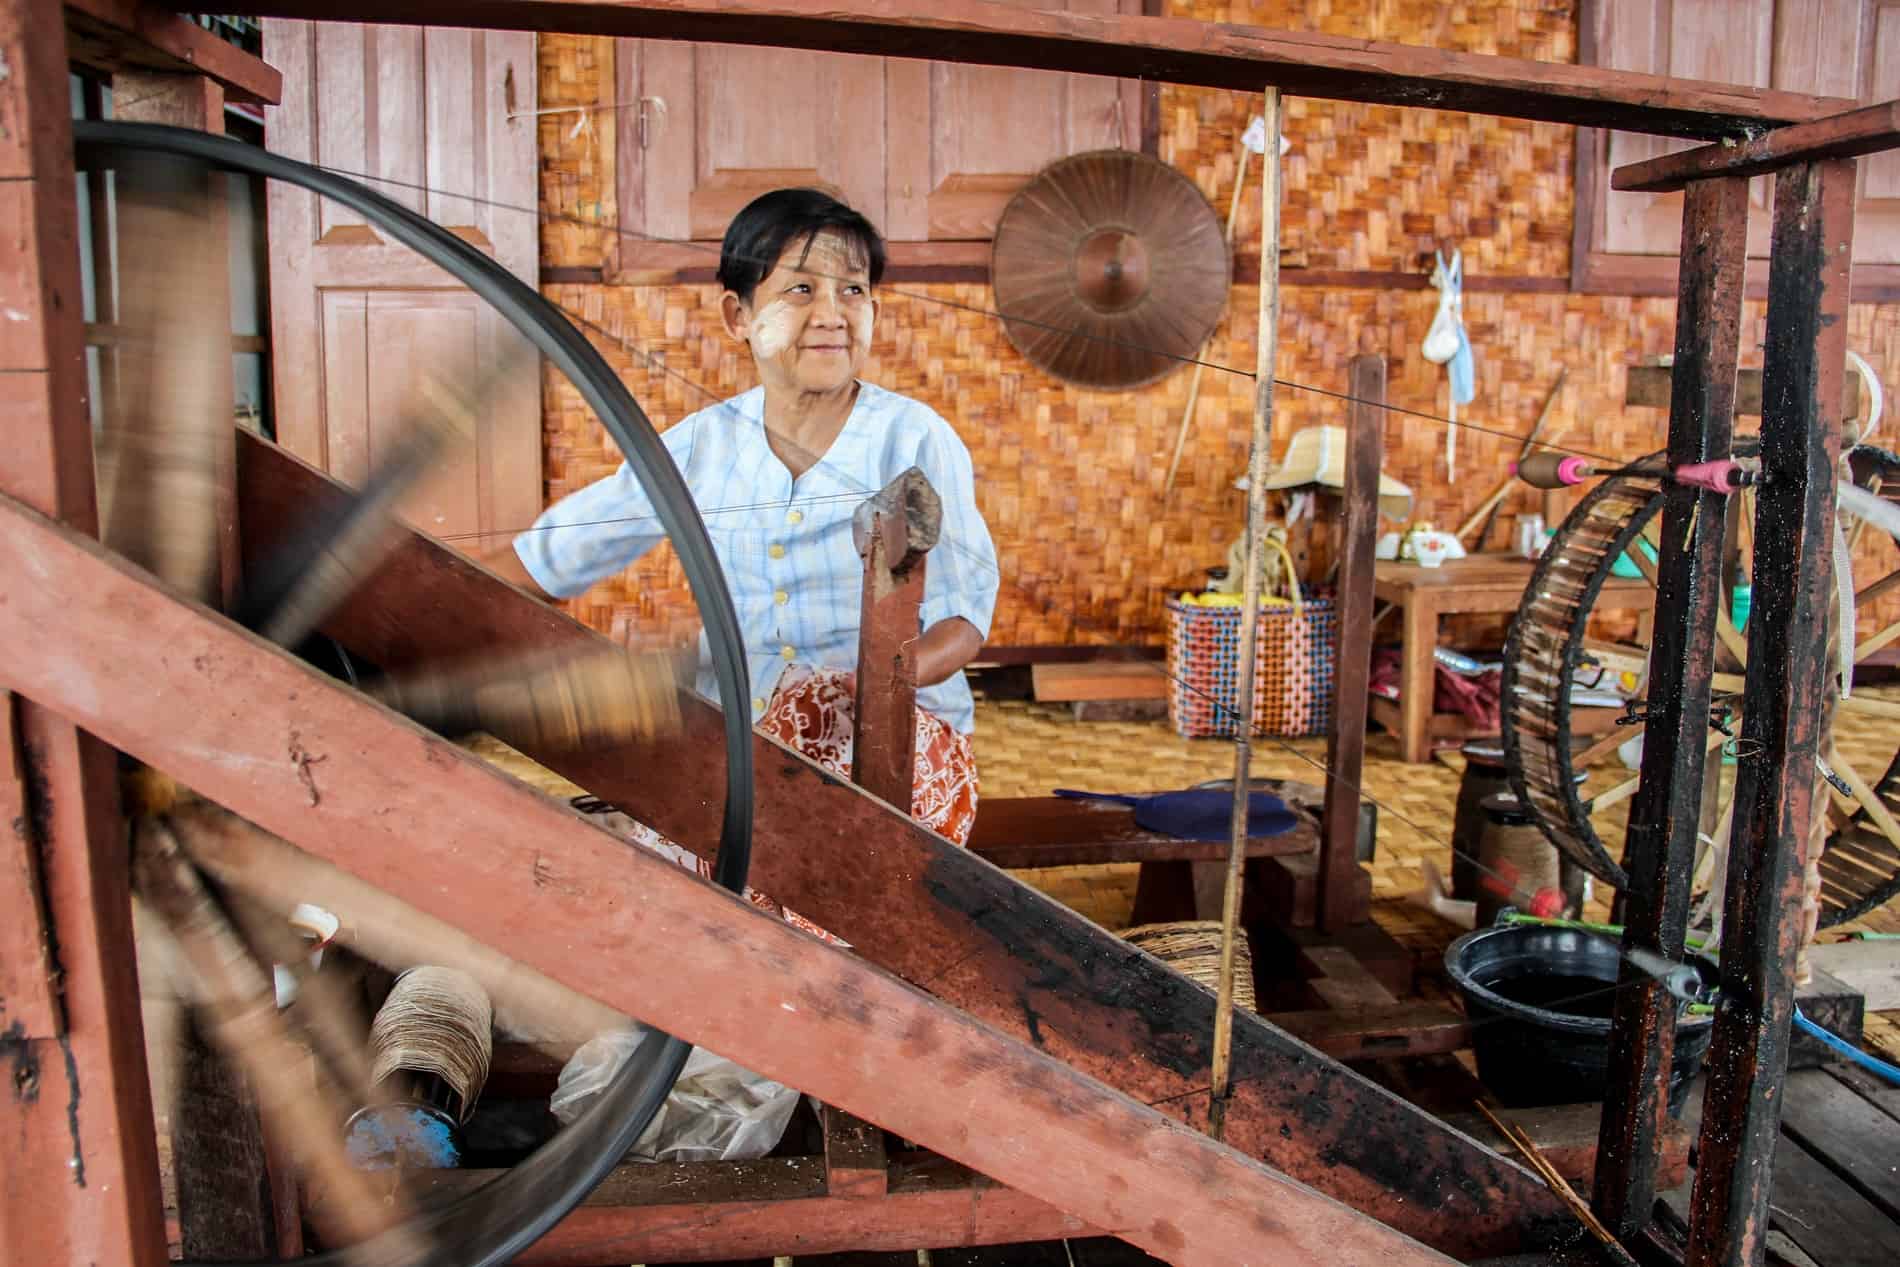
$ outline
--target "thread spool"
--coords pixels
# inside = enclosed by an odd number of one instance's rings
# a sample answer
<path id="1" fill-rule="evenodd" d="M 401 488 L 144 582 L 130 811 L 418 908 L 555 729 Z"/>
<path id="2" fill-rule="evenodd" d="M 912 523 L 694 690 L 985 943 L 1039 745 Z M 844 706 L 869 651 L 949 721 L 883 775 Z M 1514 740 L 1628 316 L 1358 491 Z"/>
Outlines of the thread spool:
<path id="1" fill-rule="evenodd" d="M 345 1128 L 345 1144 L 352 1161 L 363 1169 L 454 1168 L 461 1160 L 459 1128 L 473 1111 L 487 1077 L 492 1053 L 492 1007 L 486 992 L 471 975 L 454 969 L 421 965 L 402 974 L 372 1022 L 369 1040 L 372 1084 L 378 1099 L 352 1116 Z"/>
<path id="2" fill-rule="evenodd" d="M 1481 803 L 1485 821 L 1477 850 L 1481 878 L 1475 898 L 1478 928 L 1490 925 L 1504 906 L 1526 906 L 1532 895 L 1561 886 L 1559 854 L 1542 833 L 1525 807 L 1509 792 L 1488 794 Z"/>
<path id="3" fill-rule="evenodd" d="M 1467 742 L 1459 749 L 1466 762 L 1455 805 L 1452 845 L 1450 897 L 1459 900 L 1477 899 L 1481 875 L 1476 860 L 1485 824 L 1482 802 L 1488 796 L 1509 791 L 1508 773 L 1502 746 L 1495 742 L 1476 740 Z"/>
<path id="4" fill-rule="evenodd" d="M 1544 450 L 1529 455 L 1513 465 L 1513 473 L 1523 482 L 1542 489 L 1559 489 L 1579 484 L 1597 472 L 1597 466 L 1581 457 Z"/>

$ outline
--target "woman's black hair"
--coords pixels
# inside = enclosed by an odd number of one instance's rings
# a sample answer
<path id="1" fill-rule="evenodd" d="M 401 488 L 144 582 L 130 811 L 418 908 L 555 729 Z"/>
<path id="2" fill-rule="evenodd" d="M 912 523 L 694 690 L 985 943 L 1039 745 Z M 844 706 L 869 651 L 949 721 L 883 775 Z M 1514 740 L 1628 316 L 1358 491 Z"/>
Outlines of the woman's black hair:
<path id="1" fill-rule="evenodd" d="M 808 244 L 821 232 L 834 231 L 843 236 L 865 262 L 871 284 L 880 282 L 886 262 L 885 243 L 868 218 L 830 195 L 813 188 L 787 188 L 764 194 L 746 205 L 730 224 L 723 239 L 717 282 L 749 305 L 759 284 L 778 263 L 789 244 L 803 240 Z"/>

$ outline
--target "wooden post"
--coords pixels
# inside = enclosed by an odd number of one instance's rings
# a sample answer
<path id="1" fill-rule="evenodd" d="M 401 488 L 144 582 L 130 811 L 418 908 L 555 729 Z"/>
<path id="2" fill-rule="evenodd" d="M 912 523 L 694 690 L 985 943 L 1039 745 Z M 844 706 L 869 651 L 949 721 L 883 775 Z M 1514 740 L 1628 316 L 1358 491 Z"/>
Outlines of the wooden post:
<path id="1" fill-rule="evenodd" d="M 941 528 L 941 503 L 922 471 L 912 467 L 859 507 L 853 518 L 854 541 L 864 564 L 852 777 L 855 783 L 908 815 L 913 805 L 916 673 L 915 645 L 920 635 L 920 612 L 925 582 L 927 552 L 936 544 Z"/>
<path id="2" fill-rule="evenodd" d="M 1238 673 L 1239 717 L 1237 721 L 1230 844 L 1222 903 L 1222 939 L 1215 1020 L 1208 1122 L 1209 1133 L 1216 1139 L 1223 1138 L 1232 1036 L 1233 980 L 1247 838 L 1257 629 L 1260 598 L 1260 549 L 1264 532 L 1265 488 L 1272 456 L 1274 374 L 1277 349 L 1281 164 L 1278 146 L 1282 127 L 1279 89 L 1270 86 L 1264 91 L 1263 116 L 1267 141 L 1261 165 L 1262 221 L 1254 418 L 1251 443 L 1245 534 L 1246 546 Z"/>
<path id="3" fill-rule="evenodd" d="M 1689 1267 L 1761 1263 L 1768 1226 L 1768 1202 L 1794 998 L 1793 972 L 1803 936 L 1802 864 L 1826 800 L 1818 795 L 1816 758 L 1824 748 L 1831 690 L 1827 635 L 1840 430 L 1836 411 L 1843 392 L 1856 161 L 1831 159 L 1791 166 L 1776 175 L 1765 359 L 1761 483 L 1756 500 L 1754 592 L 1746 696 L 1723 924 L 1722 970 L 1690 1219 Z"/>
<path id="4" fill-rule="evenodd" d="M 1649 707 L 1640 780 L 1630 810 L 1624 946 L 1678 961 L 1684 952 L 1705 773 L 1717 605 L 1720 601 L 1727 498 L 1715 492 L 1665 482 Z M 1668 451 L 1671 466 L 1720 459 L 1730 454 L 1747 227 L 1747 181 L 1727 176 L 1690 185 L 1685 206 Z M 1659 1131 L 1664 1121 L 1677 1013 L 1676 1001 L 1652 975 L 1624 960 L 1615 1005 L 1609 1082 L 1602 1115 L 1593 1201 L 1597 1215 L 1619 1237 L 1630 1238 L 1649 1222 L 1655 1194 Z"/>
<path id="5" fill-rule="evenodd" d="M 1386 365 L 1382 356 L 1355 356 L 1349 367 L 1350 406 L 1343 504 L 1343 530 L 1338 569 L 1334 723 L 1328 743 L 1328 761 L 1319 858 L 1318 926 L 1331 934 L 1369 918 L 1369 890 L 1360 877 L 1357 855 L 1373 622 L 1375 549 L 1379 526 L 1378 502 L 1383 442 Z"/>
<path id="6" fill-rule="evenodd" d="M 20 842 L 33 860 L 57 959 L 57 1006 L 7 1008 L 1 1041 L 7 1085 L 0 1097 L 0 1138 L 7 1140 L 6 1182 L 0 1185 L 0 1261 L 11 1263 L 116 1263 L 157 1267 L 165 1261 L 165 1243 L 131 928 L 129 878 L 112 751 L 73 724 L 38 704 L 19 700 L 11 718 L 23 782 Z M 88 535 L 97 530 L 85 359 L 64 13 L 54 0 L 0 0 L 0 219 L 0 302 L 8 316 L 0 336 L 0 490 Z M 0 941 L 8 981 L 45 972 L 43 954 L 12 936 Z"/>

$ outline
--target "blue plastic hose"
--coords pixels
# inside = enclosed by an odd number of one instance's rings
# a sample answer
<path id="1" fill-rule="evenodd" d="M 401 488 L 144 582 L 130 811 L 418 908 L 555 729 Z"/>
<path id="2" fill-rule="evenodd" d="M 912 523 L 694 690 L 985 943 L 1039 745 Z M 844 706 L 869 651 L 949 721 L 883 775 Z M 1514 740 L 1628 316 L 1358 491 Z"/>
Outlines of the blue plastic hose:
<path id="1" fill-rule="evenodd" d="M 1793 1014 L 1794 1023 L 1800 1029 L 1865 1069 L 1895 1084 L 1900 1084 L 1900 1068 L 1860 1050 L 1809 1019 L 1796 1007 Z"/>

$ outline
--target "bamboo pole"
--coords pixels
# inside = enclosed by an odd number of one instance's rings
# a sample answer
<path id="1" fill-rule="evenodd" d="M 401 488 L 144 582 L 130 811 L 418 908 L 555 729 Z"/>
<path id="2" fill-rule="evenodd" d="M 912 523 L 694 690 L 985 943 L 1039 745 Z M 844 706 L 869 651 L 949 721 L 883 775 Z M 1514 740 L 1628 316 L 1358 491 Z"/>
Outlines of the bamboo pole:
<path id="1" fill-rule="evenodd" d="M 1257 343 L 1255 405 L 1250 454 L 1245 535 L 1246 568 L 1241 623 L 1238 686 L 1242 724 L 1237 727 L 1230 842 L 1222 905 L 1222 938 L 1213 1046 L 1208 1131 L 1215 1139 L 1222 1139 L 1230 1069 L 1235 953 L 1248 822 L 1256 638 L 1260 598 L 1259 558 L 1264 531 L 1265 491 L 1272 450 L 1274 373 L 1277 349 L 1281 161 L 1279 143 L 1282 127 L 1279 89 L 1269 86 L 1264 93 L 1265 152 L 1261 161 L 1261 273 L 1258 306 L 1259 333 Z"/>

